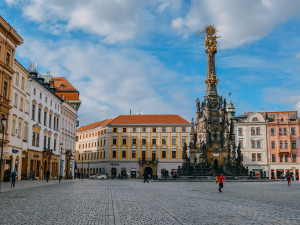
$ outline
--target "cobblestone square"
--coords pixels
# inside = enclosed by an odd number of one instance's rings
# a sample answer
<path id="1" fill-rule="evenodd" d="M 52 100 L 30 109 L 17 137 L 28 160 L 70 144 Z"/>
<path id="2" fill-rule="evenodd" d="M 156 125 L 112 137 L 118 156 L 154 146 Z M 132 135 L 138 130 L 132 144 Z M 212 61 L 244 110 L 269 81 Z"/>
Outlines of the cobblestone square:
<path id="1" fill-rule="evenodd" d="M 6 184 L 2 187 L 4 192 L 0 194 L 0 224 L 7 224 L 138 224 L 259 224 L 300 224 L 300 182 L 295 182 L 289 187 L 286 182 L 225 182 L 223 193 L 218 193 L 216 182 L 156 182 L 144 183 L 140 180 L 72 180 L 59 183 L 52 180 L 49 184 L 44 181 L 29 181 L 33 182 L 39 182 L 37 186 L 31 185 L 23 185 L 25 181 L 17 182 L 15 191 Z"/>

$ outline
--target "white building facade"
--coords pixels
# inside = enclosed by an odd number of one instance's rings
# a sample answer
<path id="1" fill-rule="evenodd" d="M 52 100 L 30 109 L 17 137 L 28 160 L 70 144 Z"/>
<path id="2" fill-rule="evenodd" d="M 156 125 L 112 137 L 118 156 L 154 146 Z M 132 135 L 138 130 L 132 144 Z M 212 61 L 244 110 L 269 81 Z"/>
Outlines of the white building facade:
<path id="1" fill-rule="evenodd" d="M 28 123 L 25 119 L 27 90 L 27 85 L 28 73 L 26 69 L 22 67 L 22 66 L 19 62 L 15 60 L 14 67 L 15 73 L 13 77 L 12 84 L 12 91 L 11 95 L 12 97 L 10 114 L 8 124 L 9 142 L 8 147 L 8 151 L 10 154 L 10 161 L 5 161 L 10 163 L 10 171 L 17 170 L 18 175 L 18 179 L 21 179 L 22 159 L 23 141 L 26 137 L 26 132 L 25 128 Z"/>
<path id="2" fill-rule="evenodd" d="M 264 117 L 264 113 L 258 112 L 251 112 L 249 113 L 245 113 L 235 118 L 236 120 L 235 124 L 236 142 L 237 146 L 240 145 L 243 161 L 243 165 L 249 169 L 249 174 L 251 171 L 253 176 L 259 177 L 262 175 L 267 177 L 269 173 L 268 162 L 268 151 L 267 142 L 266 121 Z"/>
<path id="3" fill-rule="evenodd" d="M 64 101 L 61 106 L 61 115 L 60 138 L 60 142 L 61 160 L 60 169 L 62 172 L 62 176 L 65 178 L 72 178 L 74 177 L 75 167 L 75 152 L 76 134 L 77 114 L 77 110 L 71 105 L 68 102 Z"/>
<path id="4" fill-rule="evenodd" d="M 25 156 L 26 158 L 23 160 L 22 171 L 29 179 L 41 179 L 45 177 L 47 171 L 50 171 L 50 178 L 59 178 L 60 146 L 59 142 L 60 138 L 60 116 L 62 100 L 54 94 L 54 89 L 47 83 L 45 83 L 43 78 L 39 77 L 37 73 L 33 71 L 29 76 L 29 108 L 28 131 L 28 144 Z"/>

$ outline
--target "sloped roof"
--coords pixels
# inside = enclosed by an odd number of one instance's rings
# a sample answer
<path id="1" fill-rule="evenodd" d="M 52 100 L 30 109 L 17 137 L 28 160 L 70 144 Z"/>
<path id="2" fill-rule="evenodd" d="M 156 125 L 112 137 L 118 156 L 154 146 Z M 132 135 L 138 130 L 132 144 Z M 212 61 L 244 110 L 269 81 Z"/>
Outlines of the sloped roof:
<path id="1" fill-rule="evenodd" d="M 60 92 L 69 91 L 78 91 L 75 87 L 70 84 L 64 77 L 52 77 L 51 79 L 53 82 L 53 84 L 56 89 L 56 91 Z"/>
<path id="2" fill-rule="evenodd" d="M 123 125 L 136 124 L 189 124 L 189 122 L 178 115 L 120 115 L 109 124 L 114 125 L 118 125 L 125 124 Z"/>
<path id="3" fill-rule="evenodd" d="M 77 100 L 76 101 L 80 100 L 79 97 L 79 93 L 77 92 L 56 92 L 56 95 L 61 98 L 63 98 L 67 100 L 73 101 Z"/>
<path id="4" fill-rule="evenodd" d="M 143 124 L 147 125 L 152 124 L 175 124 L 173 125 L 184 124 L 189 125 L 190 123 L 189 122 L 178 115 L 121 115 L 117 117 L 110 119 L 100 121 L 80 127 L 77 131 L 77 132 L 81 132 L 89 130 L 108 125 L 124 125 Z"/>

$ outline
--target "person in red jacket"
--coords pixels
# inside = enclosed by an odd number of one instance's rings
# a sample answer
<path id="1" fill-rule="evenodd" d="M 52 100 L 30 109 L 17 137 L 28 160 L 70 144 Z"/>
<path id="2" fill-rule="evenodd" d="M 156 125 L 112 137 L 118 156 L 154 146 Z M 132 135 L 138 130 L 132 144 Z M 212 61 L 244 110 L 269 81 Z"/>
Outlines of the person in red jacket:
<path id="1" fill-rule="evenodd" d="M 218 175 L 219 188 L 219 192 L 223 192 L 222 191 L 221 189 L 223 188 L 223 182 L 225 181 L 225 177 L 222 176 L 222 173 L 220 173 L 219 177 Z"/>
<path id="2" fill-rule="evenodd" d="M 292 185 L 291 184 L 292 176 L 290 172 L 290 171 L 287 172 L 287 176 L 288 186 Z"/>

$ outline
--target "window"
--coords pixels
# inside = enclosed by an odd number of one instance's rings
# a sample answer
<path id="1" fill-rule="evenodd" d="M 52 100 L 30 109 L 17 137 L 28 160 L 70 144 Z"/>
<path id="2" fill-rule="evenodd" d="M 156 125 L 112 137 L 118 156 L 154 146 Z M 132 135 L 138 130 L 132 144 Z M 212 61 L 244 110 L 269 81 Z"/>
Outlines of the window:
<path id="1" fill-rule="evenodd" d="M 253 140 L 251 140 L 251 148 L 255 148 L 255 141 Z"/>
<path id="2" fill-rule="evenodd" d="M 271 144 L 271 148 L 274 149 L 275 149 L 275 141 L 272 141 Z"/>
<path id="3" fill-rule="evenodd" d="M 284 141 L 285 145 L 285 148 L 288 148 L 288 142 L 286 141 Z"/>
<path id="4" fill-rule="evenodd" d="M 40 99 L 42 99 L 42 93 L 40 91 Z"/>
<path id="5" fill-rule="evenodd" d="M 136 128 L 133 128 L 133 133 L 136 133 Z"/>
<path id="6" fill-rule="evenodd" d="M 44 124 L 46 127 L 47 115 L 47 111 L 44 111 Z"/>
<path id="7" fill-rule="evenodd" d="M 172 138 L 172 145 L 176 145 L 176 138 Z"/>
<path id="8" fill-rule="evenodd" d="M 166 133 L 166 128 L 162 128 L 162 133 Z"/>
<path id="9" fill-rule="evenodd" d="M 162 145 L 165 145 L 166 143 L 166 139 L 164 137 L 162 140 Z"/>
<path id="10" fill-rule="evenodd" d="M 58 132 L 59 128 L 59 119 L 57 117 L 56 122 L 57 122 L 56 129 Z"/>
<path id="11" fill-rule="evenodd" d="M 18 124 L 18 135 L 17 133 L 18 137 L 21 137 L 21 133 L 22 125 L 20 121 Z"/>
<path id="12" fill-rule="evenodd" d="M 166 151 L 162 151 L 162 158 L 166 158 Z"/>
<path id="13" fill-rule="evenodd" d="M 281 153 L 280 158 L 280 162 L 283 162 L 283 155 Z"/>
<path id="14" fill-rule="evenodd" d="M 116 158 L 116 151 L 111 152 L 113 153 L 112 156 L 112 158 Z"/>
<path id="15" fill-rule="evenodd" d="M 251 127 L 251 135 L 255 135 L 255 128 L 253 127 Z"/>
<path id="16" fill-rule="evenodd" d="M 242 128 L 238 128 L 238 135 L 241 136 L 243 135 L 243 129 Z"/>
<path id="17" fill-rule="evenodd" d="M 186 127 L 182 128 L 182 132 L 185 133 L 186 132 L 186 128 L 184 128 Z"/>
<path id="18" fill-rule="evenodd" d="M 292 161 L 295 162 L 296 162 L 296 154 L 293 154 L 292 157 Z"/>
<path id="19" fill-rule="evenodd" d="M 53 129 L 56 130 L 56 117 L 54 115 L 54 118 Z"/>
<path id="20" fill-rule="evenodd" d="M 257 148 L 261 148 L 261 141 L 259 139 L 257 142 Z"/>
<path id="21" fill-rule="evenodd" d="M 53 148 L 55 152 L 56 150 L 56 139 L 54 139 L 54 147 Z"/>
<path id="22" fill-rule="evenodd" d="M 124 138 L 122 140 L 122 144 L 125 145 L 126 145 L 126 140 L 128 139 Z"/>
<path id="23" fill-rule="evenodd" d="M 32 120 L 35 120 L 35 111 L 36 105 L 32 105 Z"/>
<path id="24" fill-rule="evenodd" d="M 36 138 L 36 132 L 33 131 L 32 140 L 32 146 L 35 146 Z"/>
<path id="25" fill-rule="evenodd" d="M 242 147 L 243 149 L 243 140 L 239 140 L 238 142 L 241 149 Z"/>
<path id="26" fill-rule="evenodd" d="M 16 122 L 14 118 L 12 121 L 12 127 L 11 134 L 14 135 L 15 135 L 15 130 Z"/>
<path id="27" fill-rule="evenodd" d="M 252 161 L 256 161 L 256 153 L 252 153 Z"/>
<path id="28" fill-rule="evenodd" d="M 146 133 L 146 128 L 142 128 L 142 132 L 145 133 Z"/>
<path id="29" fill-rule="evenodd" d="M 282 128 L 279 128 L 279 135 L 282 135 Z"/>
<path id="30" fill-rule="evenodd" d="M 48 136 L 44 135 L 44 143 L 43 146 L 45 150 L 46 147 L 47 137 Z M 79 144 L 79 148 L 80 150 L 80 146 Z"/>
<path id="31" fill-rule="evenodd" d="M 142 139 L 142 145 L 146 145 L 146 139 Z"/>
<path id="32" fill-rule="evenodd" d="M 176 157 L 176 151 L 172 151 L 172 158 L 175 159 Z"/>
<path id="33" fill-rule="evenodd" d="M 41 108 L 38 108 L 38 123 L 41 123 Z"/>
<path id="34" fill-rule="evenodd" d="M 6 65 L 9 66 L 10 60 L 10 53 L 7 53 L 6 58 Z"/>
<path id="35" fill-rule="evenodd" d="M 132 158 L 136 158 L 136 152 L 134 151 L 132 151 Z"/>
<path id="36" fill-rule="evenodd" d="M 45 97 L 45 103 L 47 103 L 47 97 Z"/>
<path id="37" fill-rule="evenodd" d="M 123 128 L 123 133 L 126 133 L 127 129 L 125 128 Z"/>
<path id="38" fill-rule="evenodd" d="M 295 128 L 293 126 L 291 129 L 291 135 L 295 135 Z"/>
<path id="39" fill-rule="evenodd" d="M 23 78 L 22 76 L 21 83 L 21 89 L 24 90 L 25 82 L 24 76 Z"/>
<path id="40" fill-rule="evenodd" d="M 275 131 L 274 128 L 271 128 L 271 136 L 274 136 L 275 135 Z"/>
<path id="41" fill-rule="evenodd" d="M 281 122 L 284 122 L 284 120 L 285 119 L 281 118 Z"/>
<path id="42" fill-rule="evenodd" d="M 285 154 L 285 162 L 288 162 L 288 156 L 289 155 Z"/>
<path id="43" fill-rule="evenodd" d="M 272 154 L 272 162 L 276 162 L 276 158 L 275 154 Z"/>
<path id="44" fill-rule="evenodd" d="M 174 126 L 172 129 L 173 134 L 174 133 L 176 132 L 176 128 Z"/>
<path id="45" fill-rule="evenodd" d="M 152 139 L 152 144 L 156 144 L 156 139 Z"/>
<path id="46" fill-rule="evenodd" d="M 132 140 L 132 145 L 136 145 L 136 139 L 134 137 Z"/>
<path id="47" fill-rule="evenodd" d="M 50 106 L 52 106 L 52 99 L 50 102 Z"/>
<path id="48" fill-rule="evenodd" d="M 7 88 L 8 84 L 5 80 L 4 82 L 3 87 L 3 97 L 6 98 L 7 98 Z"/>
<path id="49" fill-rule="evenodd" d="M 257 117 L 253 117 L 252 120 L 253 121 L 258 121 L 258 118 Z"/>
<path id="50" fill-rule="evenodd" d="M 48 149 L 50 149 L 51 140 L 49 136 L 48 137 Z"/>
<path id="51" fill-rule="evenodd" d="M 20 98 L 20 106 L 19 107 L 20 111 L 23 111 L 23 105 L 24 101 L 23 98 Z"/>
<path id="52" fill-rule="evenodd" d="M 154 132 L 156 132 L 156 128 L 152 128 L 152 132 L 156 133 Z"/>
<path id="53" fill-rule="evenodd" d="M 126 158 L 126 151 L 122 151 L 122 158 Z"/>
<path id="54" fill-rule="evenodd" d="M 34 87 L 33 94 L 36 95 L 36 89 Z"/>
<path id="55" fill-rule="evenodd" d="M 295 149 L 296 147 L 296 140 L 292 140 L 292 148 Z"/>
<path id="56" fill-rule="evenodd" d="M 182 139 L 182 144 L 183 146 L 186 142 L 186 138 L 184 136 Z"/>
<path id="57" fill-rule="evenodd" d="M 14 107 L 17 107 L 17 104 L 18 96 L 19 95 L 15 94 L 14 99 Z"/>
<path id="58" fill-rule="evenodd" d="M 287 130 L 288 129 L 284 128 L 284 135 L 287 135 Z"/>
<path id="59" fill-rule="evenodd" d="M 49 114 L 49 128 L 51 128 L 52 124 L 52 116 L 53 115 Z"/>
<path id="60" fill-rule="evenodd" d="M 261 154 L 262 153 L 257 153 L 257 161 L 262 161 Z"/>
<path id="61" fill-rule="evenodd" d="M 39 147 L 39 133 L 36 133 L 36 146 Z"/>
<path id="62" fill-rule="evenodd" d="M 282 150 L 283 146 L 283 141 L 280 141 L 280 147 Z"/>
<path id="63" fill-rule="evenodd" d="M 113 138 L 113 145 L 116 145 L 117 143 L 117 139 L 115 138 Z"/>
<path id="64" fill-rule="evenodd" d="M 258 126 L 256 129 L 256 135 L 260 135 L 260 128 Z"/>
<path id="65" fill-rule="evenodd" d="M 116 133 L 117 132 L 117 128 L 113 128 L 113 132 Z"/>

